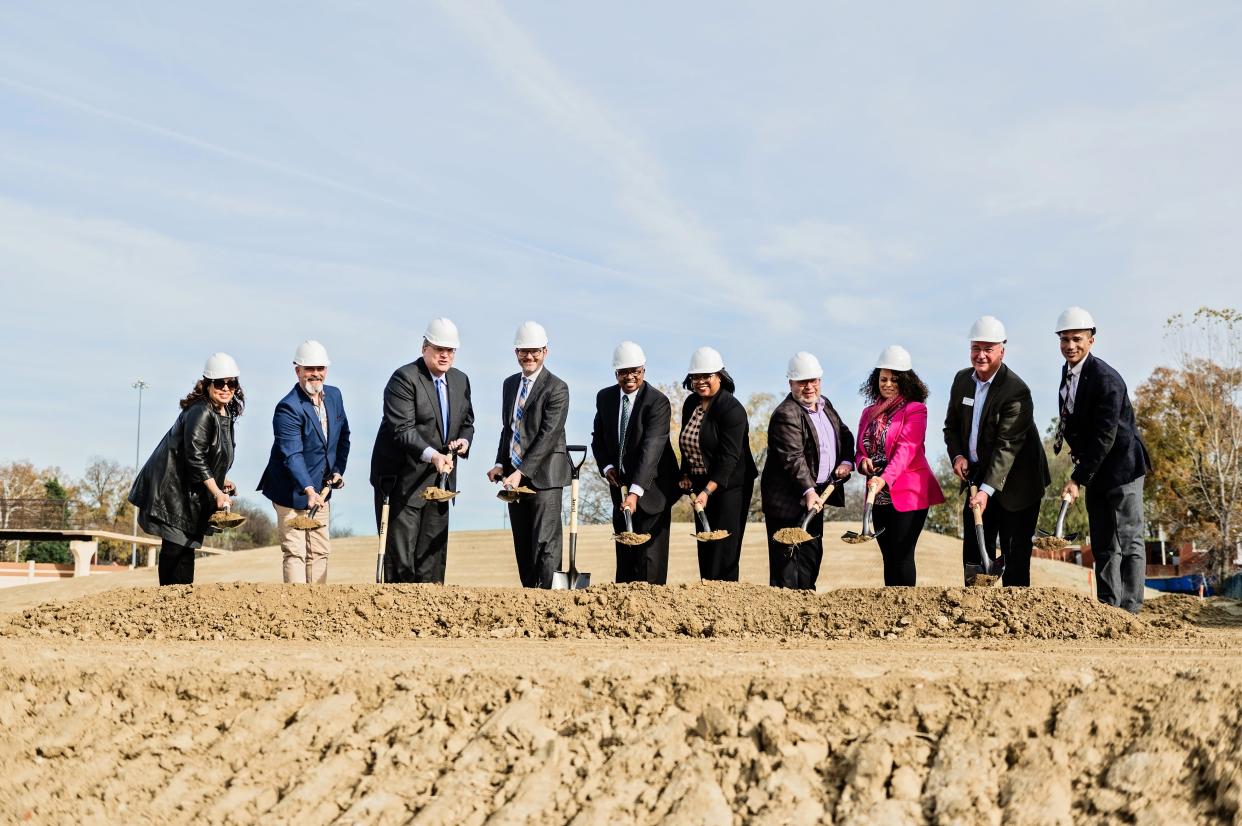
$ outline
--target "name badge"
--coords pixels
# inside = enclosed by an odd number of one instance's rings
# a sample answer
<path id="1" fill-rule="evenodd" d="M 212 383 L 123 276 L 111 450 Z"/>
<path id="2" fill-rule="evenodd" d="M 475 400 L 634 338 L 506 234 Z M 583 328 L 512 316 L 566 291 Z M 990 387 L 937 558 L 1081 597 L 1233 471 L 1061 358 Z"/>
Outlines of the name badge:
<path id="1" fill-rule="evenodd" d="M 962 397 L 962 404 L 964 405 L 974 407 L 974 397 Z"/>

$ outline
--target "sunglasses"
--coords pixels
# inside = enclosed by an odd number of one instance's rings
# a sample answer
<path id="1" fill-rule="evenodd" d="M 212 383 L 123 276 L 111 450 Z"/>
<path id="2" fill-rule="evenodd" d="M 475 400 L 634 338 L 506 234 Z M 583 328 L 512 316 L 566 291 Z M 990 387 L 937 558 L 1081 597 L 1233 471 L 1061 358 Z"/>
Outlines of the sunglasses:
<path id="1" fill-rule="evenodd" d="M 217 390 L 221 390 L 228 389 L 236 391 L 241 386 L 237 378 L 218 378 L 207 380 L 210 385 Z"/>

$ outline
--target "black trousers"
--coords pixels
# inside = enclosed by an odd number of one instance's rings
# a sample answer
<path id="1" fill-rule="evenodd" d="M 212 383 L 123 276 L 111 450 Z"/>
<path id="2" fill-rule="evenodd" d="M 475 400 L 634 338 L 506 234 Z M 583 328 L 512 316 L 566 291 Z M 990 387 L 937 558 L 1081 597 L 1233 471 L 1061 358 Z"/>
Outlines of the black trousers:
<path id="1" fill-rule="evenodd" d="M 560 568 L 562 559 L 562 523 L 561 518 L 563 489 L 558 487 L 541 490 L 519 502 L 508 504 L 508 510 L 518 572 L 523 587 L 551 589 L 554 572 Z"/>
<path id="2" fill-rule="evenodd" d="M 778 542 L 773 538 L 776 532 L 783 528 L 800 526 L 800 519 L 788 524 L 781 520 L 764 519 L 768 541 L 770 585 L 774 587 L 814 590 L 822 561 L 824 512 L 822 510 L 811 517 L 806 529 L 813 539 L 796 545 L 788 545 Z"/>
<path id="3" fill-rule="evenodd" d="M 195 553 L 194 549 L 174 543 L 167 539 L 162 539 L 158 559 L 158 571 L 159 585 L 193 584 L 195 561 Z"/>
<path id="4" fill-rule="evenodd" d="M 615 542 L 616 564 L 616 582 L 646 582 L 652 584 L 663 585 L 667 583 L 671 516 L 671 507 L 654 514 L 644 513 L 640 510 L 632 515 L 633 532 L 650 534 L 651 538 L 645 544 L 633 546 Z M 616 534 L 626 529 L 623 513 L 619 507 L 614 507 L 612 523 Z"/>
<path id="5" fill-rule="evenodd" d="M 747 484 L 732 488 L 720 488 L 708 497 L 705 513 L 712 529 L 729 531 L 731 536 L 717 541 L 696 543 L 701 580 L 738 581 L 741 548 L 747 522 L 747 516 L 755 482 L 752 480 Z M 695 491 L 703 489 L 707 481 L 705 477 L 692 476 L 691 480 Z M 702 529 L 700 524 L 695 532 Z"/>
<path id="6" fill-rule="evenodd" d="M 983 515 L 984 540 L 990 557 L 996 558 L 995 550 L 999 541 L 999 553 L 1005 560 L 1005 569 L 1001 583 L 1006 586 L 1029 587 L 1031 551 L 1039 513 L 1040 503 L 1038 499 L 1034 504 L 1022 510 L 1008 511 L 991 500 Z M 964 532 L 963 545 L 963 564 L 978 565 L 980 558 L 975 536 L 973 516 L 967 500 L 963 507 Z"/>
<path id="7" fill-rule="evenodd" d="M 918 539 L 926 520 L 928 509 L 902 512 L 895 509 L 892 504 L 876 504 L 873 510 L 873 524 L 876 531 L 883 531 L 876 537 L 883 559 L 884 582 L 886 586 L 916 586 L 915 550 Z"/>
<path id="8" fill-rule="evenodd" d="M 390 500 L 388 531 L 385 547 L 384 570 L 385 583 L 432 583 L 443 584 L 445 579 L 449 522 L 449 503 L 424 501 L 419 508 L 414 506 L 413 495 L 402 501 Z M 382 510 L 383 494 L 377 488 L 375 495 L 377 526 Z"/>

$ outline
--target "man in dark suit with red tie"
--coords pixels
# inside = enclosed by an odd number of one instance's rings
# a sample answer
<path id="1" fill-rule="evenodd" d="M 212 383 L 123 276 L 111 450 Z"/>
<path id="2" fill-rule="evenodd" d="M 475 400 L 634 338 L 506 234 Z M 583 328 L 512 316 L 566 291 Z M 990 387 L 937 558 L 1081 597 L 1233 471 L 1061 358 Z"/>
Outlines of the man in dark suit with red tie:
<path id="1" fill-rule="evenodd" d="M 1054 451 L 1059 453 L 1064 443 L 1069 445 L 1074 469 L 1061 494 L 1076 501 L 1082 486 L 1087 488 L 1086 504 L 1099 601 L 1137 614 L 1142 607 L 1146 564 L 1143 511 L 1143 485 L 1152 464 L 1138 431 L 1126 384 L 1115 369 L 1091 353 L 1096 333 L 1094 318 L 1083 308 L 1070 307 L 1059 316 L 1055 329 L 1063 358 L 1058 404 L 1060 414 Z"/>
<path id="2" fill-rule="evenodd" d="M 651 535 L 649 540 L 637 547 L 616 542 L 617 582 L 644 582 L 663 585 L 667 580 L 671 509 L 679 494 L 677 487 L 680 473 L 670 440 L 671 406 L 668 397 L 645 381 L 645 355 L 638 344 L 626 340 L 614 350 L 613 365 L 617 383 L 598 391 L 592 443 L 592 454 L 601 473 L 608 481 L 613 505 L 613 527 L 618 534 L 626 529 L 623 508 L 630 511 L 634 533 Z"/>

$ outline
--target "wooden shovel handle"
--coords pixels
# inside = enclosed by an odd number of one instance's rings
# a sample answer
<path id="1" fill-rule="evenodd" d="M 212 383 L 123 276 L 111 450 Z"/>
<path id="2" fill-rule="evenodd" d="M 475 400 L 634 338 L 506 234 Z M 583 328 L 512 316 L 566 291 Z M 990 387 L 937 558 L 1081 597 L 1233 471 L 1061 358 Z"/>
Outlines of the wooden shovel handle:
<path id="1" fill-rule="evenodd" d="M 971 508 L 975 525 L 982 525 L 983 518 L 981 505 L 972 505 Z M 978 491 L 977 485 L 970 485 L 970 494 L 972 500 Z"/>
<path id="2" fill-rule="evenodd" d="M 828 484 L 824 491 L 820 494 L 812 508 L 813 512 L 817 512 L 823 509 L 828 499 L 836 488 L 836 483 L 834 482 Z"/>
<path id="3" fill-rule="evenodd" d="M 321 499 L 325 500 L 331 490 L 331 486 L 329 484 L 325 484 L 319 495 Z M 314 518 L 321 506 L 317 505 L 309 510 L 308 514 L 310 518 Z"/>

